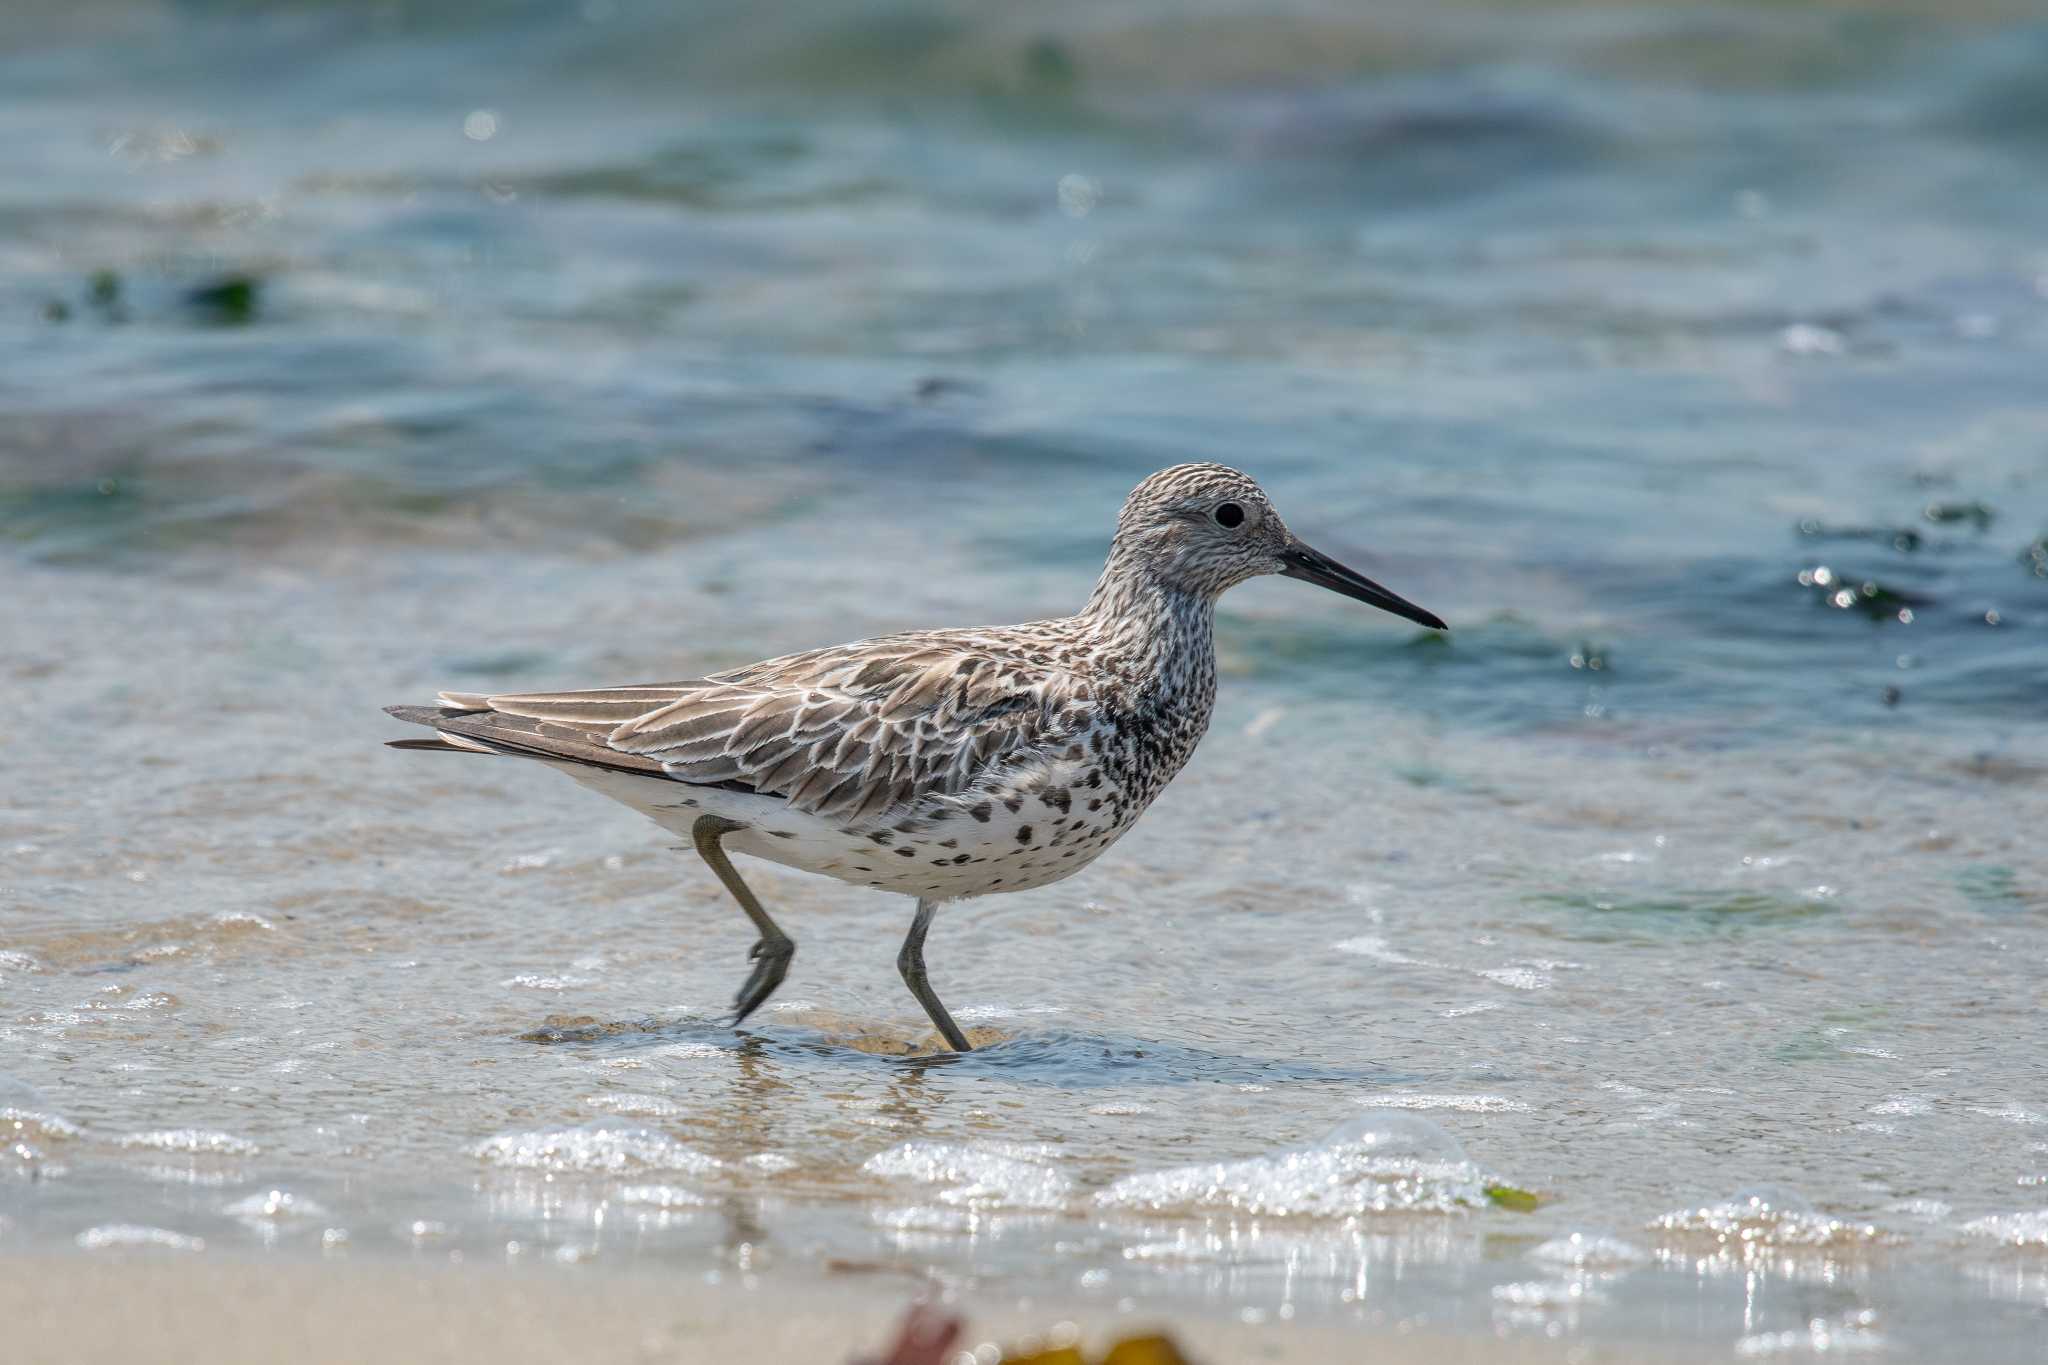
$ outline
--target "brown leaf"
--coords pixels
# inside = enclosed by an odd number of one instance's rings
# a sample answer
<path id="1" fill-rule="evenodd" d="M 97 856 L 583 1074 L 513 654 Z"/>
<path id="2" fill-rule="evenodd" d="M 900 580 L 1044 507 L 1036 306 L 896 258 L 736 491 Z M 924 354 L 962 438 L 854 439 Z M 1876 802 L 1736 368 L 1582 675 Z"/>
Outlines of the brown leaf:
<path id="1" fill-rule="evenodd" d="M 939 1312 L 923 1302 L 912 1306 L 899 1327 L 896 1340 L 884 1356 L 864 1358 L 854 1365 L 946 1365 L 953 1348 L 964 1330 L 964 1322 L 959 1316 Z"/>

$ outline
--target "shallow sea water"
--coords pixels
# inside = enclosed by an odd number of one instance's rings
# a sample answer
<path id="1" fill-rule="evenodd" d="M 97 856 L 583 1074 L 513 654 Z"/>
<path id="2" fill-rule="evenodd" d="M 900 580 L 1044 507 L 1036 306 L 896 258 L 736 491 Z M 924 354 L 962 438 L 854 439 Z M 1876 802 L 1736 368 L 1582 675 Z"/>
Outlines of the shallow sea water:
<path id="1" fill-rule="evenodd" d="M 855 20 L 826 7 L 247 4 L 111 2 L 19 10 L 0 51 L 0 875 L 0 1248 L 194 1255 L 416 1256 L 671 1264 L 691 1276 L 877 1272 L 1059 1303 L 1718 1349 L 1740 1357 L 1850 1353 L 2039 1360 L 2048 1328 L 2048 226 L 2047 21 L 2022 6 L 1426 6 L 1363 18 L 1335 6 L 897 7 Z M 1156 466 L 1223 459 L 1260 477 L 1299 533 L 1451 620 L 1446 641 L 1290 582 L 1250 584 L 1223 604 L 1223 700 L 1198 758 L 1116 851 L 1069 883 L 946 909 L 928 948 L 935 982 L 983 1050 L 942 1058 L 892 967 L 909 903 L 763 866 L 745 871 L 800 947 L 782 996 L 739 1035 L 721 1024 L 751 936 L 708 872 L 650 825 L 534 766 L 390 752 L 381 704 L 479 690 L 686 675 L 886 629 L 1053 614 L 1084 599 L 1122 492 Z"/>

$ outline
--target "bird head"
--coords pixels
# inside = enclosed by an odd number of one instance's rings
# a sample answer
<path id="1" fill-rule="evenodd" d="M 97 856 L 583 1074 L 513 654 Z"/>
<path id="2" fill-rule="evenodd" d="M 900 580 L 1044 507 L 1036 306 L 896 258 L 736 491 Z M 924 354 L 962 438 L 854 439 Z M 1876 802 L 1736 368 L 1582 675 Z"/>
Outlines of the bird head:
<path id="1" fill-rule="evenodd" d="M 1441 619 L 1306 544 L 1290 531 L 1258 484 L 1242 472 L 1217 463 L 1177 465 L 1149 476 L 1132 491 L 1120 512 L 1116 537 L 1117 550 L 1133 557 L 1146 574 L 1174 589 L 1210 599 L 1254 576 L 1277 574 L 1312 583 L 1437 630 L 1448 629 Z"/>

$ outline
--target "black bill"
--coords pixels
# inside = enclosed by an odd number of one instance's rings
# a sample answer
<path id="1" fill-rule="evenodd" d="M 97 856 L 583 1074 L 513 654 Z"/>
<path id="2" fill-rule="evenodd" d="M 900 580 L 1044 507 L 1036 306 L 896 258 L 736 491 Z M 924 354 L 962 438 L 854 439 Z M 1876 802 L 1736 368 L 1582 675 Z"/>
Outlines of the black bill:
<path id="1" fill-rule="evenodd" d="M 1299 541 L 1293 541 L 1280 554 L 1283 575 L 1318 585 L 1436 630 L 1448 630 L 1446 624 L 1434 614 L 1402 598 L 1369 579 Z"/>

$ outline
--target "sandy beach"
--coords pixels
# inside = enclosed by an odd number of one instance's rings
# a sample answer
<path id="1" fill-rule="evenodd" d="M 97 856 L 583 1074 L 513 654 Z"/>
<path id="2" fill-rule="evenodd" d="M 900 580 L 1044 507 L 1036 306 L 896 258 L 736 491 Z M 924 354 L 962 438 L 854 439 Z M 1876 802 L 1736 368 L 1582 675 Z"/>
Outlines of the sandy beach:
<path id="1" fill-rule="evenodd" d="M 534 1269 L 350 1260 L 323 1264 L 285 1261 L 58 1256 L 0 1258 L 0 1312 L 12 1361 L 78 1365 L 130 1365 L 138 1359 L 209 1361 L 214 1365 L 357 1365 L 370 1360 L 415 1365 L 660 1365 L 664 1363 L 773 1361 L 784 1365 L 839 1365 L 882 1347 L 917 1290 L 901 1280 L 848 1276 L 806 1282 L 764 1278 L 751 1288 L 706 1285 L 698 1274 L 665 1275 L 643 1268 Z M 1382 1365 L 1463 1365 L 1695 1361 L 1721 1357 L 1647 1342 L 1586 1343 L 1521 1331 L 1494 1339 L 1438 1334 L 1425 1327 L 1342 1328 L 1303 1322 L 1241 1323 L 1202 1317 L 1163 1319 L 1069 1303 L 1019 1305 L 969 1296 L 942 1302 L 968 1319 L 967 1344 L 993 1342 L 1007 1349 L 1078 1329 L 1080 1345 L 1090 1354 L 1116 1339 L 1158 1329 L 1170 1333 L 1197 1365 L 1255 1362 L 1283 1365 L 1369 1360 Z"/>

